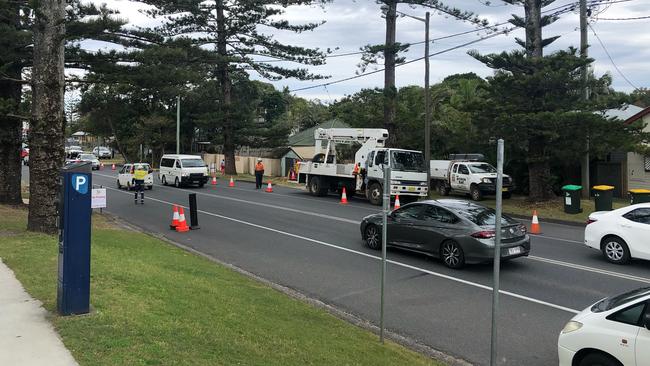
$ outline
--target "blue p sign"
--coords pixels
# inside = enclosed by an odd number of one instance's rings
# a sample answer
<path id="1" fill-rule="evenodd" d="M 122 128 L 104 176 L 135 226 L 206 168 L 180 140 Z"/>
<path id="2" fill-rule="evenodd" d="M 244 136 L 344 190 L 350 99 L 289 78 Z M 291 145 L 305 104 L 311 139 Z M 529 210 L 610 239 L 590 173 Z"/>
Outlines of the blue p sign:
<path id="1" fill-rule="evenodd" d="M 84 174 L 73 174 L 71 177 L 71 181 L 73 189 L 76 191 L 81 194 L 86 194 L 88 191 L 88 176 Z"/>

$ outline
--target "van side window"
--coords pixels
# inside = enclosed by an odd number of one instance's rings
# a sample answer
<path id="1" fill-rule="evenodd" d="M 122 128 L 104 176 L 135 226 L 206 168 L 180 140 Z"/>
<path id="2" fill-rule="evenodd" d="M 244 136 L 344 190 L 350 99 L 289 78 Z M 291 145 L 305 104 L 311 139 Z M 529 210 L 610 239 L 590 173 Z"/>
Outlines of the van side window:
<path id="1" fill-rule="evenodd" d="M 163 167 L 167 167 L 171 168 L 173 165 L 173 159 L 165 158 L 163 158 L 161 162 L 161 166 Z"/>

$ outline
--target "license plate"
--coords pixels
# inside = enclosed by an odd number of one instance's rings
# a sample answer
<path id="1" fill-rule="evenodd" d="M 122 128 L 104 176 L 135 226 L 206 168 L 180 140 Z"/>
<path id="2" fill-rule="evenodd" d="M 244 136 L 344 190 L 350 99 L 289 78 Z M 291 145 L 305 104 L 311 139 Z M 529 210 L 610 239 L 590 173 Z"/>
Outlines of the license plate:
<path id="1" fill-rule="evenodd" d="M 504 192 L 507 192 L 508 190 L 508 188 L 502 188 L 503 193 Z"/>
<path id="2" fill-rule="evenodd" d="M 411 192 L 415 191 L 416 190 L 415 187 L 408 187 L 408 191 Z"/>
<path id="3" fill-rule="evenodd" d="M 513 247 L 508 249 L 508 255 L 516 255 L 521 253 L 521 247 Z"/>

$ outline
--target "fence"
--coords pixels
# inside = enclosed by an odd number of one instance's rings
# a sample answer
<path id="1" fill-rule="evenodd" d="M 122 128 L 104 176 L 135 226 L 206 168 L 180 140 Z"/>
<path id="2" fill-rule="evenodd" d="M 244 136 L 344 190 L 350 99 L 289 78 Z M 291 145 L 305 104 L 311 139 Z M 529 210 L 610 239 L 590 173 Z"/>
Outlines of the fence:
<path id="1" fill-rule="evenodd" d="M 249 174 L 254 174 L 255 166 L 258 157 L 252 156 L 235 156 L 235 166 L 238 173 Z M 282 176 L 281 159 L 262 158 L 262 162 L 265 167 L 265 175 L 272 176 Z M 225 158 L 223 154 L 203 154 L 203 161 L 210 166 L 213 162 L 215 165 L 217 170 L 219 171 L 221 160 Z"/>

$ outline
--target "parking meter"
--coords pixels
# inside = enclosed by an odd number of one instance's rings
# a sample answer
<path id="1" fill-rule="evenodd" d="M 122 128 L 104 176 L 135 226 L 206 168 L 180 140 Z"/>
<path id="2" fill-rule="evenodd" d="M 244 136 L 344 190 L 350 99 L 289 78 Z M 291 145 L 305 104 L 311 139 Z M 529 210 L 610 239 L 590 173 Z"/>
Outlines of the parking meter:
<path id="1" fill-rule="evenodd" d="M 59 237 L 57 308 L 61 315 L 83 314 L 89 312 L 90 270 L 91 213 L 92 167 L 91 162 L 80 162 L 67 165 L 61 171 L 59 179 L 60 191 L 58 201 L 58 209 L 59 219 L 58 223 Z"/>

